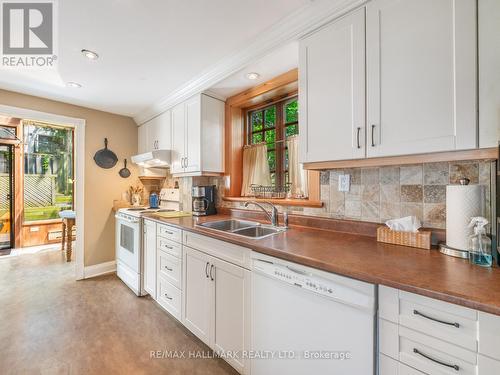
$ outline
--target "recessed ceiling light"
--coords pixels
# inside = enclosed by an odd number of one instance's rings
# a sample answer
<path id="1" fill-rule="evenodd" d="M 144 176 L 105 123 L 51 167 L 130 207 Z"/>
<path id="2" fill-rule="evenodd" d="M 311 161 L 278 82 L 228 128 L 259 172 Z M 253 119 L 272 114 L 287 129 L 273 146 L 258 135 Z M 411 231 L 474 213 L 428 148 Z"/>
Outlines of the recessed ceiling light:
<path id="1" fill-rule="evenodd" d="M 91 60 L 95 60 L 98 59 L 99 55 L 95 52 L 86 49 L 82 49 L 81 52 L 84 56 Z"/>
<path id="2" fill-rule="evenodd" d="M 82 86 L 82 85 L 76 82 L 74 82 L 70 81 L 72 82 L 67 82 L 67 86 L 69 87 L 76 88 L 81 88 Z"/>
<path id="3" fill-rule="evenodd" d="M 246 77 L 250 80 L 255 80 L 259 78 L 260 76 L 261 75 L 255 72 L 249 72 L 251 73 L 247 73 Z"/>

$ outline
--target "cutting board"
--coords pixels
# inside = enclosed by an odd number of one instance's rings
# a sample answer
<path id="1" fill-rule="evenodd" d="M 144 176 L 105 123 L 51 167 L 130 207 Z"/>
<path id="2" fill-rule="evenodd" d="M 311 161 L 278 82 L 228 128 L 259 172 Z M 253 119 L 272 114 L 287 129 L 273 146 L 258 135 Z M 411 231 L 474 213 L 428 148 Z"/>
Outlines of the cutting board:
<path id="1" fill-rule="evenodd" d="M 191 217 L 193 213 L 181 211 L 172 211 L 170 212 L 160 212 L 154 213 L 154 215 L 165 218 L 174 218 L 187 217 Z"/>

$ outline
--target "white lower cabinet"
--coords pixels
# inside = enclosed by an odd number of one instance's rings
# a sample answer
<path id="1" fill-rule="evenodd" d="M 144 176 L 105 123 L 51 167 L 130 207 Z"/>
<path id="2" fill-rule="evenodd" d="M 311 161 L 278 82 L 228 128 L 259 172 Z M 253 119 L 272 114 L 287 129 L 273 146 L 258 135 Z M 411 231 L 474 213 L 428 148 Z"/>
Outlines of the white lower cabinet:
<path id="1" fill-rule="evenodd" d="M 384 286 L 379 286 L 379 375 L 424 374 L 432 375 L 437 374 L 491 375 L 500 373 L 500 350 L 498 350 L 498 334 L 500 330 L 500 317 L 488 314 L 464 307 Z"/>
<path id="2" fill-rule="evenodd" d="M 173 285 L 161 277 L 158 278 L 157 302 L 173 316 L 180 321 L 181 318 L 181 291 Z"/>
<path id="3" fill-rule="evenodd" d="M 201 340 L 208 345 L 210 344 L 210 331 L 211 319 L 210 315 L 213 296 L 212 297 L 213 290 L 209 275 L 210 269 L 210 257 L 203 253 L 186 247 L 184 253 L 184 296 L 183 300 L 184 310 L 182 320 L 183 324 Z"/>
<path id="4" fill-rule="evenodd" d="M 177 319 L 181 321 L 182 297 L 182 230 L 168 225 L 158 223 L 156 227 L 155 249 L 156 283 L 156 302 Z"/>
<path id="5" fill-rule="evenodd" d="M 143 244 L 144 254 L 143 258 L 144 266 L 143 270 L 144 274 L 143 281 L 144 279 L 144 290 L 154 299 L 156 299 L 156 281 L 157 277 L 156 272 L 156 222 L 149 220 L 144 220 L 143 229 Z"/>
<path id="6" fill-rule="evenodd" d="M 250 271 L 197 250 L 184 246 L 184 270 L 183 311 L 182 322 L 189 330 L 215 351 L 221 354 L 227 362 L 242 374 L 247 374 L 249 366 L 242 356 L 243 352 L 249 345 L 250 324 L 249 320 L 250 282 Z"/>

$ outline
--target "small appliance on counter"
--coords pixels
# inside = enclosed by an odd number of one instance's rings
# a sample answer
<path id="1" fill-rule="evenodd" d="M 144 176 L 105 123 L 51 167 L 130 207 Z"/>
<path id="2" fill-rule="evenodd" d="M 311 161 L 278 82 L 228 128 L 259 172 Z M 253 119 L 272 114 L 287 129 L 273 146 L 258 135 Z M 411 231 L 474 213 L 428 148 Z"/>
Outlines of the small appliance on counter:
<path id="1" fill-rule="evenodd" d="M 215 185 L 209 186 L 192 186 L 192 210 L 194 216 L 200 216 L 213 215 L 217 213 L 215 203 Z"/>

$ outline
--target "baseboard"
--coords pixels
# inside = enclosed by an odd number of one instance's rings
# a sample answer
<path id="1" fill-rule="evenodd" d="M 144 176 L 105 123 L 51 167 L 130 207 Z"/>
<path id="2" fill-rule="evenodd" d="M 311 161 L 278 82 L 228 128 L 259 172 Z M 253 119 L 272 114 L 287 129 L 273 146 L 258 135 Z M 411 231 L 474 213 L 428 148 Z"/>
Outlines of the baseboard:
<path id="1" fill-rule="evenodd" d="M 116 261 L 114 260 L 112 261 L 106 262 L 93 265 L 84 267 L 84 277 L 85 279 L 94 277 L 114 272 L 116 271 Z"/>

